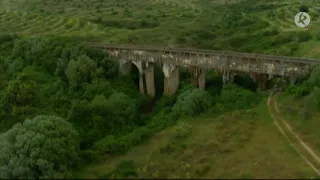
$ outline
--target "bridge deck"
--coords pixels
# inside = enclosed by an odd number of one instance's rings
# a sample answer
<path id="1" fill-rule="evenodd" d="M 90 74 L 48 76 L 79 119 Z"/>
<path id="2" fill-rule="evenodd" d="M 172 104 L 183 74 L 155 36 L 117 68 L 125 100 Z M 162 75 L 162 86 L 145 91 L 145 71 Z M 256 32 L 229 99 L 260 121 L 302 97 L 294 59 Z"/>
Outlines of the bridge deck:
<path id="1" fill-rule="evenodd" d="M 316 64 L 320 63 L 320 60 L 315 59 L 303 58 L 296 57 L 280 56 L 269 55 L 261 54 L 249 53 L 245 53 L 226 51 L 207 50 L 203 49 L 187 48 L 178 48 L 159 46 L 134 45 L 120 44 L 112 44 L 94 43 L 90 42 L 86 44 L 92 47 L 111 49 L 132 50 L 154 51 L 156 52 L 173 53 L 178 53 L 199 54 L 211 56 L 211 55 L 228 56 L 236 58 L 243 58 L 267 60 L 283 61 L 294 62 L 305 64 Z"/>

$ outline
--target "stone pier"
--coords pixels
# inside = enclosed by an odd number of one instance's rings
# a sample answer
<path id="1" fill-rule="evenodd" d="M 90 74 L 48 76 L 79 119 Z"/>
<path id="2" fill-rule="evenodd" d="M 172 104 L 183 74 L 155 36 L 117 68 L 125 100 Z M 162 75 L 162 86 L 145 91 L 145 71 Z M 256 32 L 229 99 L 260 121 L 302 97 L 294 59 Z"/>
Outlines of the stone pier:
<path id="1" fill-rule="evenodd" d="M 145 76 L 146 90 L 147 94 L 151 96 L 152 97 L 156 96 L 155 95 L 155 85 L 154 68 L 154 64 L 150 63 L 147 63 L 145 69 Z"/>
<path id="2" fill-rule="evenodd" d="M 146 94 L 145 79 L 144 75 L 140 73 L 139 76 L 139 87 L 140 93 L 145 94 Z"/>
<path id="3" fill-rule="evenodd" d="M 257 74 L 251 76 L 260 89 L 265 89 L 268 76 L 270 80 L 274 76 L 280 76 L 289 77 L 290 85 L 294 84 L 296 78 L 302 75 L 307 74 L 312 66 L 320 64 L 318 59 L 278 56 L 261 54 L 245 53 L 225 51 L 216 51 L 203 49 L 185 48 L 179 48 L 168 46 L 153 46 L 126 44 L 106 44 L 93 42 L 88 44 L 89 46 L 103 49 L 109 53 L 109 55 L 120 61 L 121 74 L 129 74 L 132 63 L 138 67 L 140 74 L 140 86 L 141 92 L 150 94 L 152 97 L 154 94 L 154 77 L 152 74 L 153 69 L 146 63 L 151 63 L 163 66 L 163 71 L 165 75 L 165 94 L 171 94 L 175 93 L 179 85 L 179 71 L 177 67 L 189 67 L 196 68 L 194 76 L 192 80 L 193 85 L 202 89 L 205 88 L 205 75 L 200 69 L 213 69 L 222 73 L 222 79 L 224 84 L 233 83 L 235 72 L 248 73 L 248 74 L 255 73 Z"/>
<path id="4" fill-rule="evenodd" d="M 230 84 L 234 82 L 235 73 L 230 70 L 228 70 L 224 69 L 222 75 L 222 80 L 223 84 Z"/>
<path id="5" fill-rule="evenodd" d="M 164 83 L 164 94 L 171 95 L 175 93 L 178 89 L 180 80 L 178 67 L 188 67 L 191 71 L 192 77 L 191 82 L 196 88 L 205 89 L 206 80 L 205 79 L 205 70 L 213 69 L 217 71 L 221 74 L 223 83 L 226 84 L 233 83 L 235 75 L 235 73 L 248 73 L 257 85 L 260 90 L 266 89 L 266 82 L 276 76 L 280 76 L 289 77 L 290 84 L 293 85 L 296 79 L 301 75 L 308 73 L 310 69 L 313 65 L 320 64 L 318 59 L 306 59 L 291 57 L 276 56 L 268 55 L 233 52 L 227 52 L 188 48 L 188 49 L 169 47 L 161 47 L 137 45 L 123 45 L 101 44 L 94 43 L 89 46 L 105 49 L 113 57 L 117 58 L 120 62 L 120 74 L 128 74 L 131 70 L 133 64 L 139 69 L 140 77 L 139 85 L 140 92 L 151 96 L 155 96 L 155 84 L 154 65 L 161 65 L 165 76 Z"/>
<path id="6" fill-rule="evenodd" d="M 180 80 L 179 68 L 174 65 L 170 64 L 164 64 L 162 69 L 164 74 L 164 94 L 167 95 L 173 95 L 177 91 L 179 86 Z"/>
<path id="7" fill-rule="evenodd" d="M 205 70 L 201 68 L 197 67 L 189 67 L 188 69 L 191 74 L 191 82 L 193 86 L 204 90 L 205 88 L 205 82 L 206 84 L 205 77 Z"/>
<path id="8" fill-rule="evenodd" d="M 254 81 L 257 85 L 259 90 L 265 90 L 266 88 L 266 84 L 269 78 L 270 77 L 266 74 L 252 73 L 250 73 L 250 76 Z"/>
<path id="9" fill-rule="evenodd" d="M 154 69 L 154 65 L 155 64 L 146 62 L 138 61 L 128 61 L 124 60 L 120 62 L 120 73 L 123 75 L 128 75 L 130 72 L 132 68 L 132 65 L 135 65 L 139 71 L 139 89 L 140 93 L 145 94 L 147 94 L 154 98 L 155 94 L 155 88 Z"/>
<path id="10" fill-rule="evenodd" d="M 290 86 L 291 86 L 295 85 L 296 79 L 296 77 L 290 77 L 289 80 Z"/>
<path id="11" fill-rule="evenodd" d="M 288 73 L 288 75 L 289 85 L 292 86 L 296 83 L 297 77 L 297 76 L 294 71 L 292 71 Z"/>
<path id="12" fill-rule="evenodd" d="M 198 88 L 204 90 L 205 90 L 206 81 L 205 80 L 205 73 L 204 69 L 200 75 L 199 74 L 198 83 Z"/>

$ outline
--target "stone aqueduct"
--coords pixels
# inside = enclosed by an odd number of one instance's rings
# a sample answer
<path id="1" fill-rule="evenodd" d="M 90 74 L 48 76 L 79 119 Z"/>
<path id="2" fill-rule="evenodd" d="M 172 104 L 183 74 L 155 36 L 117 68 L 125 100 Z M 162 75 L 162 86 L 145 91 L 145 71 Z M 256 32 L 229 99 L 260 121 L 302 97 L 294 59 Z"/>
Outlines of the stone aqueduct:
<path id="1" fill-rule="evenodd" d="M 139 76 L 140 88 L 140 92 L 155 96 L 154 66 L 157 65 L 161 66 L 165 77 L 164 84 L 164 94 L 171 95 L 175 93 L 179 86 L 179 67 L 187 67 L 192 73 L 192 84 L 201 89 L 205 89 L 205 72 L 209 69 L 214 69 L 222 74 L 223 83 L 232 83 L 235 73 L 242 72 L 248 73 L 260 89 L 264 89 L 267 81 L 275 76 L 284 76 L 289 78 L 293 83 L 296 77 L 307 72 L 311 66 L 320 62 L 315 59 L 306 59 L 291 57 L 275 56 L 259 54 L 245 53 L 240 53 L 223 51 L 201 50 L 197 49 L 181 48 L 160 47 L 152 46 L 130 45 L 104 44 L 98 43 L 87 43 L 90 47 L 102 48 L 118 59 L 120 63 L 120 72 L 124 74 L 129 73 L 133 64 L 139 69 L 140 77 Z"/>

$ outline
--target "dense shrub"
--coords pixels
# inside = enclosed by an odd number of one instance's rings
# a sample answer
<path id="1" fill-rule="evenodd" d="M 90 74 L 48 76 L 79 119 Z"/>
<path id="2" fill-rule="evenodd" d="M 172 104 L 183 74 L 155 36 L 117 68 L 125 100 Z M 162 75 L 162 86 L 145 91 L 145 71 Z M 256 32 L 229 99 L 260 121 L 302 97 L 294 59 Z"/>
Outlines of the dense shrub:
<path id="1" fill-rule="evenodd" d="M 33 38 L 23 39 L 18 41 L 15 45 L 12 51 L 13 58 L 20 58 L 24 59 L 26 64 L 29 65 L 38 65 L 43 67 L 50 73 L 54 73 L 56 61 L 57 58 L 60 57 L 62 50 L 65 45 L 67 45 L 68 39 L 56 38 L 58 39 L 53 39 L 38 37 L 31 37 Z"/>
<path id="2" fill-rule="evenodd" d="M 285 92 L 287 95 L 290 94 L 295 96 L 296 97 L 303 97 L 309 94 L 313 91 L 313 87 L 310 83 L 306 82 L 304 82 L 304 83 L 300 85 L 296 85 L 288 87 Z"/>
<path id="3" fill-rule="evenodd" d="M 164 108 L 160 113 L 153 117 L 151 121 L 145 126 L 134 129 L 131 133 L 121 136 L 119 136 L 109 135 L 98 141 L 94 144 L 94 149 L 101 153 L 105 153 L 116 154 L 123 153 L 130 149 L 132 147 L 141 143 L 154 134 L 162 130 L 167 127 L 171 126 L 176 123 L 179 117 L 178 113 L 172 112 L 171 112 L 170 108 Z"/>
<path id="4" fill-rule="evenodd" d="M 122 93 L 116 93 L 111 95 L 108 99 L 101 95 L 95 96 L 93 100 L 89 102 L 84 101 L 80 102 L 75 102 L 72 108 L 69 116 L 69 120 L 74 123 L 80 133 L 81 137 L 81 148 L 84 149 L 89 147 L 96 141 L 100 139 L 109 134 L 121 134 L 129 131 L 139 118 L 138 113 L 138 108 L 134 100 Z"/>
<path id="5" fill-rule="evenodd" d="M 203 112 L 207 110 L 211 107 L 213 103 L 213 99 L 209 93 L 203 90 L 197 89 L 192 89 L 184 92 L 180 94 L 175 105 L 173 107 L 173 111 L 174 111 L 182 115 L 193 116 L 198 115 Z"/>
<path id="6" fill-rule="evenodd" d="M 227 85 L 224 85 L 222 90 L 221 95 L 216 106 L 217 110 L 226 111 L 232 111 L 236 109 L 245 109 L 250 108 L 261 100 L 261 96 L 258 94 L 246 89 L 242 88 L 237 85 L 231 84 Z"/>
<path id="7" fill-rule="evenodd" d="M 166 107 L 171 107 L 175 104 L 176 100 L 176 96 L 162 96 L 156 103 L 156 105 L 154 111 L 154 112 L 158 113 L 159 112 Z"/>
<path id="8" fill-rule="evenodd" d="M 81 83 L 90 83 L 94 80 L 93 79 L 97 78 L 97 65 L 93 60 L 88 57 L 84 55 L 82 56 L 80 56 L 77 60 L 73 60 L 69 61 L 68 66 L 66 70 L 66 75 L 68 79 L 69 84 L 73 87 L 79 87 Z"/>
<path id="9" fill-rule="evenodd" d="M 63 178 L 68 171 L 77 164 L 79 146 L 77 136 L 78 136 L 77 132 L 73 129 L 72 125 L 61 118 L 54 116 L 45 116 L 41 115 L 32 119 L 28 119 L 22 124 L 16 124 L 11 130 L 0 136 L 0 178 L 6 179 L 17 178 L 30 178 L 34 179 L 43 178 Z"/>

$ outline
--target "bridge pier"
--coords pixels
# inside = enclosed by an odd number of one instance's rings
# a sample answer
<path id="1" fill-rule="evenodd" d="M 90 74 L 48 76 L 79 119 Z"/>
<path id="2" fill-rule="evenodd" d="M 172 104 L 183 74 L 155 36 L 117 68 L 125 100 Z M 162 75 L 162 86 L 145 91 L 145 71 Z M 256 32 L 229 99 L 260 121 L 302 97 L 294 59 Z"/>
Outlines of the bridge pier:
<path id="1" fill-rule="evenodd" d="M 292 86 L 294 85 L 297 79 L 297 75 L 296 74 L 293 70 L 289 72 L 288 75 L 289 85 Z"/>
<path id="2" fill-rule="evenodd" d="M 155 64 L 146 62 L 138 61 L 128 61 L 124 60 L 120 62 L 120 72 L 122 75 L 126 75 L 129 74 L 132 68 L 132 65 L 135 65 L 139 71 L 139 89 L 140 93 L 145 94 L 147 94 L 154 98 L 155 94 L 155 89 L 154 70 L 154 65 Z"/>
<path id="3" fill-rule="evenodd" d="M 203 69 L 202 72 L 199 76 L 198 79 L 198 85 L 199 89 L 205 90 L 206 81 L 205 80 L 205 72 Z"/>
<path id="4" fill-rule="evenodd" d="M 164 84 L 165 88 L 164 93 L 170 95 L 175 93 L 179 86 L 179 71 L 177 67 L 196 67 L 191 81 L 193 85 L 201 89 L 205 89 L 205 74 L 201 68 L 208 69 L 215 69 L 222 73 L 223 84 L 233 83 L 235 72 L 246 72 L 244 73 L 257 72 L 252 77 L 260 89 L 265 89 L 268 76 L 270 80 L 273 76 L 277 76 L 281 75 L 287 77 L 289 76 L 291 85 L 294 84 L 297 75 L 307 73 L 311 65 L 320 63 L 317 60 L 271 56 L 255 54 L 224 52 L 218 52 L 205 50 L 173 48 L 164 48 L 129 45 L 113 45 L 95 44 L 95 43 L 90 46 L 104 49 L 109 52 L 110 55 L 120 59 L 121 74 L 128 74 L 131 69 L 131 64 L 135 64 L 138 68 L 140 73 L 140 92 L 154 96 L 154 67 L 145 64 L 148 62 L 151 63 L 159 63 L 163 64 L 163 71 L 165 75 Z M 293 78 L 290 74 L 294 74 Z"/>
<path id="5" fill-rule="evenodd" d="M 144 75 L 140 73 L 139 76 L 139 89 L 141 94 L 146 94 L 146 90 L 145 83 Z"/>
<path id="6" fill-rule="evenodd" d="M 269 76 L 266 74 L 254 73 L 250 73 L 250 76 L 254 81 L 258 87 L 259 90 L 265 90 L 266 88 L 266 84 L 268 80 Z"/>
<path id="7" fill-rule="evenodd" d="M 162 69 L 164 74 L 164 94 L 167 95 L 173 95 L 177 91 L 179 86 L 180 80 L 179 68 L 177 66 L 170 64 L 164 64 Z"/>
<path id="8" fill-rule="evenodd" d="M 205 82 L 206 84 L 205 77 L 205 70 L 201 68 L 197 67 L 191 67 L 190 66 L 189 71 L 191 74 L 191 82 L 193 86 L 203 90 L 205 90 Z"/>
<path id="9" fill-rule="evenodd" d="M 165 63 L 172 64 L 176 66 L 190 66 L 205 67 L 209 69 L 221 70 L 219 69 L 224 68 L 234 71 L 239 71 L 248 73 L 252 71 L 263 74 L 270 74 L 270 79 L 272 75 L 277 76 L 281 75 L 287 77 L 289 72 L 292 71 L 296 74 L 304 74 L 308 72 L 312 65 L 319 64 L 319 61 L 314 59 L 304 59 L 292 57 L 292 58 L 280 56 L 273 56 L 261 54 L 236 53 L 230 52 L 219 52 L 197 49 L 184 49 L 171 47 L 169 48 L 165 47 L 130 45 L 120 45 L 96 43 L 88 43 L 89 46 L 104 49 L 113 57 L 127 61 L 137 61 L 157 63 Z M 222 78 L 224 84 L 232 82 L 233 77 L 228 70 L 227 72 L 223 72 Z M 174 90 L 177 85 L 172 85 L 171 83 L 175 78 L 178 82 L 178 78 L 166 76 L 168 83 L 165 87 Z M 256 80 L 258 78 L 254 78 L 259 85 L 260 88 L 265 87 L 264 82 L 265 82 L 264 75 L 261 75 L 260 80 Z M 121 73 L 126 75 L 130 70 L 130 65 L 126 64 L 127 67 L 123 67 Z M 292 85 L 295 80 L 293 78 L 290 80 Z M 201 75 L 197 78 L 204 79 Z M 200 86 L 200 80 L 197 86 Z"/>
<path id="10" fill-rule="evenodd" d="M 289 80 L 290 86 L 291 86 L 295 85 L 296 79 L 296 77 L 290 77 Z"/>
<path id="11" fill-rule="evenodd" d="M 230 70 L 228 70 L 224 69 L 223 71 L 222 78 L 223 84 L 230 84 L 234 82 L 235 73 Z"/>
<path id="12" fill-rule="evenodd" d="M 151 96 L 152 97 L 156 96 L 155 95 L 155 87 L 154 70 L 154 64 L 150 63 L 146 63 L 145 72 L 145 78 L 146 88 L 147 94 Z"/>

